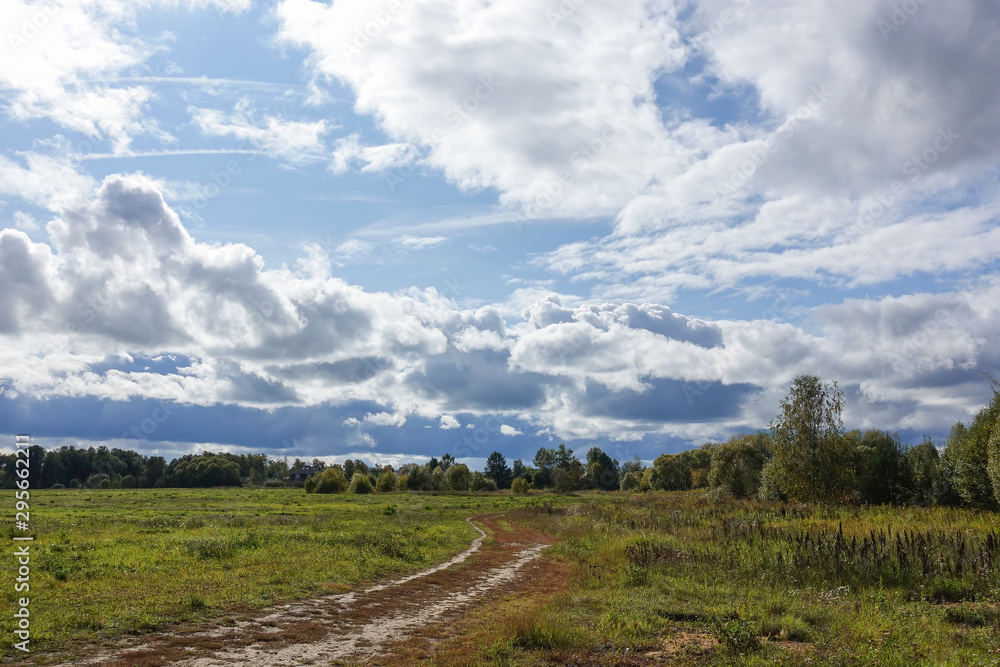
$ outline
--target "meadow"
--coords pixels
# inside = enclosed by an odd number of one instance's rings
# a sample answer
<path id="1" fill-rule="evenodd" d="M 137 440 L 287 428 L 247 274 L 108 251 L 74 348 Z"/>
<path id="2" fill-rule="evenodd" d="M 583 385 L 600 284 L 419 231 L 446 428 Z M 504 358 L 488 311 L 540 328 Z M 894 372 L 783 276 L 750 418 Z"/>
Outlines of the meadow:
<path id="1" fill-rule="evenodd" d="M 32 559 L 32 661 L 43 663 L 55 654 L 77 655 L 157 630 L 233 622 L 240 614 L 284 601 L 354 588 L 361 584 L 425 568 L 465 549 L 477 534 L 463 519 L 476 514 L 505 511 L 508 520 L 541 530 L 559 539 L 547 552 L 563 576 L 479 607 L 460 621 L 460 631 L 430 652 L 386 657 L 382 664 L 675 664 L 974 665 L 1000 662 L 997 603 L 1000 594 L 1000 522 L 994 512 L 947 508 L 837 506 L 711 499 L 704 491 L 629 493 L 431 495 L 427 494 L 317 495 L 290 488 L 49 490 L 32 493 L 32 516 L 37 530 Z M 2 654 L 12 658 L 10 617 L 0 619 Z M 14 607 L 12 585 L 2 593 L 5 609 Z"/>
<path id="2" fill-rule="evenodd" d="M 708 499 L 705 493 L 688 491 L 599 497 L 573 508 L 542 505 L 516 509 L 510 517 L 560 537 L 550 554 L 572 565 L 572 583 L 556 595 L 508 599 L 480 612 L 467 629 L 466 646 L 442 649 L 442 663 L 452 662 L 448 657 L 478 646 L 477 664 L 505 665 L 583 664 L 828 665 L 994 665 L 1000 663 L 997 607 L 1000 557 L 997 514 L 966 509 L 829 506 Z"/>
<path id="3" fill-rule="evenodd" d="M 359 584 L 422 569 L 466 549 L 478 534 L 464 519 L 470 515 L 517 508 L 530 500 L 509 496 L 438 496 L 403 494 L 358 496 L 305 494 L 301 488 L 168 489 L 99 489 L 31 491 L 31 514 L 35 537 L 31 547 L 31 659 L 40 660 L 53 651 L 77 652 L 180 624 L 232 622 L 233 615 L 285 601 L 353 588 Z M 18 593 L 14 593 L 12 548 L 0 564 L 5 574 L 0 607 L 13 610 Z M 0 616 L 0 655 L 24 657 L 13 650 L 13 618 L 7 613 Z M 14 491 L 3 491 L 0 498 L 13 517 Z M 9 546 L 15 529 L 9 523 L 2 536 Z"/>

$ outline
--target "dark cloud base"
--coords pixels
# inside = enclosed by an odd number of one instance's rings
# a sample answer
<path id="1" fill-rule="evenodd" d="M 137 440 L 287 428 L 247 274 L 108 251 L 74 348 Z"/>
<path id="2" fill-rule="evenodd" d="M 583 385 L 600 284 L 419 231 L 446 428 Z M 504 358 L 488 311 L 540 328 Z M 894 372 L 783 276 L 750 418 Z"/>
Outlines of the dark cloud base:
<path id="1" fill-rule="evenodd" d="M 591 415 L 652 422 L 686 423 L 739 417 L 742 411 L 742 405 L 747 398 L 761 391 L 758 387 L 746 383 L 726 385 L 720 382 L 690 382 L 672 379 L 655 379 L 646 381 L 652 387 L 641 393 L 633 390 L 613 391 L 601 384 L 588 381 L 583 402 L 585 412 Z"/>
<path id="2" fill-rule="evenodd" d="M 378 446 L 371 448 L 352 440 L 357 428 L 343 425 L 346 418 L 380 411 L 375 403 L 357 403 L 347 406 L 286 407 L 270 411 L 230 405 L 191 406 L 145 400 L 125 402 L 104 400 L 90 397 L 41 399 L 22 397 L 0 399 L 0 432 L 13 433 L 25 432 L 40 440 L 79 439 L 84 447 L 103 443 L 148 454 L 164 453 L 165 445 L 173 453 L 185 443 L 239 447 L 277 457 L 343 456 L 371 451 L 365 458 L 374 461 L 388 455 L 400 455 L 422 460 L 448 452 L 459 458 L 484 458 L 497 449 L 510 461 L 519 458 L 529 461 L 540 447 L 552 447 L 563 441 L 582 457 L 595 445 L 621 461 L 637 456 L 648 461 L 661 454 L 680 451 L 691 446 L 688 440 L 671 436 L 647 436 L 640 441 L 558 439 L 543 435 L 504 436 L 498 431 L 501 422 L 526 431 L 530 426 L 510 417 L 457 414 L 463 424 L 474 423 L 475 427 L 443 430 L 426 420 L 410 419 L 402 428 L 365 425 L 364 430 L 377 438 Z"/>

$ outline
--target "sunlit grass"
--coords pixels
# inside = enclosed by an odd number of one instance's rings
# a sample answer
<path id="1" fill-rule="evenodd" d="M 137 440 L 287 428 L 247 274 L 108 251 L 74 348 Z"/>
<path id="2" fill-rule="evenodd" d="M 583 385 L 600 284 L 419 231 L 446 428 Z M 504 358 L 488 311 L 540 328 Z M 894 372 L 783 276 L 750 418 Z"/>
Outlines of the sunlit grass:
<path id="1" fill-rule="evenodd" d="M 497 635 L 478 651 L 482 664 L 529 665 L 544 664 L 551 650 L 566 650 L 578 660 L 589 654 L 596 665 L 627 655 L 647 655 L 678 664 L 762 664 L 955 665 L 995 664 L 1000 655 L 996 621 L 1000 582 L 995 541 L 999 523 L 996 514 L 957 509 L 818 507 L 743 501 L 712 502 L 699 492 L 591 497 L 577 509 L 528 507 L 511 516 L 562 537 L 551 554 L 575 565 L 576 576 L 567 592 L 520 615 L 505 636 Z M 559 638 L 550 648 L 517 639 L 524 637 Z M 512 617 L 502 605 L 485 616 Z"/>
<path id="2" fill-rule="evenodd" d="M 312 596 L 427 567 L 465 549 L 478 533 L 463 520 L 473 514 L 523 506 L 536 500 L 503 496 L 438 496 L 402 494 L 358 496 L 306 494 L 300 489 L 231 489 L 33 490 L 31 516 L 36 539 L 31 545 L 31 646 L 33 656 L 84 642 L 110 642 L 124 635 L 150 632 L 176 623 L 205 621 L 287 600 Z M 12 656 L 12 618 L 6 613 L 0 620 L 0 648 Z M 9 583 L 0 595 L 4 609 L 13 609 L 17 594 Z M 15 564 L 10 556 L 0 559 L 8 583 Z M 13 508 L 13 492 L 3 492 L 2 502 Z"/>

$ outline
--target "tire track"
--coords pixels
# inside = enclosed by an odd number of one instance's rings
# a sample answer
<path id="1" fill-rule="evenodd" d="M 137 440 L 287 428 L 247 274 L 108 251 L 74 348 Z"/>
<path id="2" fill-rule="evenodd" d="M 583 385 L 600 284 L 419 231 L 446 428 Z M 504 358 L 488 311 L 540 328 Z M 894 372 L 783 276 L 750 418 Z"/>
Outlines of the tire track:
<path id="1" fill-rule="evenodd" d="M 401 578 L 343 594 L 335 594 L 273 608 L 267 614 L 226 627 L 159 638 L 144 645 L 74 663 L 126 667 L 174 665 L 196 667 L 323 664 L 334 660 L 348 662 L 406 638 L 419 630 L 456 618 L 487 598 L 522 583 L 525 566 L 537 559 L 552 540 L 538 532 L 518 526 L 504 527 L 500 515 L 485 515 L 475 519 L 492 530 L 495 542 L 484 546 L 487 533 L 469 519 L 465 519 L 480 533 L 465 551 L 435 566 Z"/>

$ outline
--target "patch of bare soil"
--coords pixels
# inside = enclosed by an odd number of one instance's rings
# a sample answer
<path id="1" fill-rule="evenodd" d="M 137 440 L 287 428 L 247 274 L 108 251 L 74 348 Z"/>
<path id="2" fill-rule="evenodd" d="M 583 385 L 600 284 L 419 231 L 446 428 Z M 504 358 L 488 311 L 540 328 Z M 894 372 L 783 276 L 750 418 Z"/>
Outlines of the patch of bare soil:
<path id="1" fill-rule="evenodd" d="M 131 667 L 245 665 L 364 664 L 371 655 L 430 626 L 446 624 L 487 599 L 521 586 L 524 579 L 539 571 L 529 566 L 553 540 L 540 532 L 501 521 L 501 515 L 487 515 L 475 519 L 493 533 L 493 540 L 484 546 L 486 533 L 473 523 L 480 535 L 467 550 L 442 564 L 406 577 L 345 594 L 324 596 L 275 608 L 265 615 L 240 621 L 232 626 L 150 638 L 146 644 L 95 657 L 79 664 Z"/>

